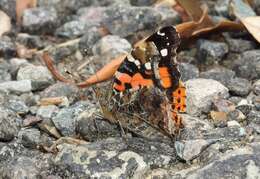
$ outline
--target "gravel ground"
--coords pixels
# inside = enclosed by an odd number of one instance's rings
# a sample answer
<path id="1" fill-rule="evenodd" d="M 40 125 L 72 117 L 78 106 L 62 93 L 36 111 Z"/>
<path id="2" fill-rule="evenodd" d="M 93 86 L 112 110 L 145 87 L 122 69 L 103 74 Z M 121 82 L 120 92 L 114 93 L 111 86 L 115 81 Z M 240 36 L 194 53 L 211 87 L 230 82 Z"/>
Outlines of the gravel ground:
<path id="1" fill-rule="evenodd" d="M 183 115 L 185 127 L 181 133 L 179 140 L 174 142 L 165 138 L 155 139 L 147 139 L 128 133 L 123 137 L 119 126 L 99 117 L 100 111 L 97 96 L 92 88 L 80 89 L 73 85 L 56 81 L 37 55 L 21 57 L 18 53 L 18 43 L 28 49 L 42 50 L 47 49 L 52 56 L 58 69 L 64 76 L 81 81 L 120 54 L 131 51 L 133 43 L 161 26 L 178 24 L 182 21 L 177 12 L 166 6 L 153 6 L 154 0 L 38 0 L 37 7 L 25 10 L 20 27 L 15 26 L 15 0 L 0 0 L 0 9 L 7 13 L 13 22 L 13 28 L 11 32 L 0 37 L 0 178 L 25 179 L 46 178 L 50 179 L 77 178 L 188 178 L 192 179 L 245 178 L 260 179 L 260 45 L 247 33 L 227 33 L 218 34 L 216 38 L 204 37 L 192 42 L 189 47 L 181 50 L 178 56 L 182 78 L 187 89 L 187 113 Z M 211 2 L 210 13 L 214 15 L 229 18 L 226 0 L 217 0 L 215 5 Z M 55 141 L 60 137 L 56 153 L 46 153 L 46 147 L 50 147 Z M 53 97 L 59 99 L 59 103 L 43 105 L 44 99 Z M 66 137 L 73 139 L 81 139 L 79 144 L 65 142 Z M 106 27 L 110 33 L 100 31 L 101 27 Z M 256 13 L 260 8 L 260 3 L 256 3 Z M 108 85 L 104 84 L 102 88 L 109 91 Z"/>

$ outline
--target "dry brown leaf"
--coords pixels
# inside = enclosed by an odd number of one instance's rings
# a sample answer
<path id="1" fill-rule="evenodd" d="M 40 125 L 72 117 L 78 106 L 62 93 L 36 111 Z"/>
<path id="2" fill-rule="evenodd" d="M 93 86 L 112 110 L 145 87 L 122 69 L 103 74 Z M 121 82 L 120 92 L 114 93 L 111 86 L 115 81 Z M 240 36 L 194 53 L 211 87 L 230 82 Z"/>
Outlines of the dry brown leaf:
<path id="1" fill-rule="evenodd" d="M 25 9 L 36 7 L 37 3 L 37 0 L 16 0 L 16 16 L 17 24 L 21 24 L 21 20 L 24 10 L 27 10 Z"/>
<path id="2" fill-rule="evenodd" d="M 0 10 L 0 37 L 5 33 L 11 30 L 11 20 L 9 16 L 4 12 Z"/>
<path id="3" fill-rule="evenodd" d="M 126 56 L 126 54 L 125 54 L 116 58 L 106 65 L 100 70 L 93 75 L 91 76 L 85 81 L 81 83 L 77 84 L 77 86 L 82 87 L 87 87 L 94 84 L 105 81 L 109 79 L 114 75 L 116 71 L 119 67 L 125 58 Z"/>
<path id="4" fill-rule="evenodd" d="M 64 97 L 51 97 L 47 98 L 44 98 L 40 99 L 39 103 L 40 103 L 41 106 L 52 105 L 58 105 L 64 102 Z"/>
<path id="5" fill-rule="evenodd" d="M 260 43 L 260 16 L 255 16 L 253 17 L 248 17 L 241 19 L 242 22 L 250 33 L 253 35 L 256 40 Z"/>

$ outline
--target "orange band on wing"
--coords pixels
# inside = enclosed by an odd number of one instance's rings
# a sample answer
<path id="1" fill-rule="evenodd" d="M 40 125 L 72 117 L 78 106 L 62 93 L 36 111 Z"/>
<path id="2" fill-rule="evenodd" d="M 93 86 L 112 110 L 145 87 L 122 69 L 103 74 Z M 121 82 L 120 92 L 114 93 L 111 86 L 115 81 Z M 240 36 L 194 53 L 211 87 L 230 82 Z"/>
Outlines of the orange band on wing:
<path id="1" fill-rule="evenodd" d="M 134 75 L 131 81 L 131 84 L 133 88 L 140 86 L 151 86 L 153 83 L 151 79 L 147 79 L 143 78 L 143 76 L 139 73 L 138 73 Z"/>
<path id="2" fill-rule="evenodd" d="M 161 84 L 163 88 L 170 88 L 172 85 L 171 76 L 168 71 L 168 68 L 166 67 L 160 67 L 159 70 L 159 74 L 161 79 L 160 79 L 162 84 Z"/>

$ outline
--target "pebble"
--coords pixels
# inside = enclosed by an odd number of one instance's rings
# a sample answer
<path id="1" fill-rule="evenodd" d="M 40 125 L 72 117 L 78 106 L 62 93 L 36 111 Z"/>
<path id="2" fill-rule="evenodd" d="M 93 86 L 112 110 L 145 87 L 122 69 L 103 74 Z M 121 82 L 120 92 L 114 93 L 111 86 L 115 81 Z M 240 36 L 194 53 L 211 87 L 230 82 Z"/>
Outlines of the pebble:
<path id="1" fill-rule="evenodd" d="M 148 7 L 134 7 L 122 5 L 118 5 L 116 6 L 112 6 L 106 10 L 106 17 L 104 23 L 105 27 L 114 35 L 117 35 L 121 37 L 125 37 L 133 34 L 138 31 L 146 29 L 155 29 L 158 25 L 158 24 L 161 20 L 161 14 L 156 10 L 152 8 Z"/>
<path id="2" fill-rule="evenodd" d="M 18 139 L 23 146 L 30 148 L 37 148 L 37 147 L 40 143 L 40 139 L 41 135 L 39 129 L 33 128 L 27 128 L 29 129 L 24 129 L 19 132 L 18 135 Z"/>
<path id="3" fill-rule="evenodd" d="M 156 0 L 130 0 L 131 5 L 136 6 L 150 6 L 156 2 Z"/>
<path id="4" fill-rule="evenodd" d="M 25 103 L 25 102 L 18 100 L 9 100 L 6 105 L 6 107 L 12 110 L 16 113 L 20 115 L 24 115 L 28 113 L 29 112 L 29 108 Z"/>
<path id="5" fill-rule="evenodd" d="M 17 76 L 17 80 L 31 80 L 33 90 L 39 90 L 44 89 L 53 83 L 54 83 L 54 79 L 53 79 L 52 75 L 47 68 L 48 67 L 41 66 L 27 65 L 29 66 L 21 67 L 18 71 Z"/>
<path id="6" fill-rule="evenodd" d="M 25 93 L 27 92 L 31 92 L 33 88 L 32 89 L 32 84 L 31 80 L 21 80 L 19 81 L 8 81 L 0 83 L 0 90 L 9 92 L 17 94 Z"/>
<path id="7" fill-rule="evenodd" d="M 130 43 L 125 39 L 121 38 L 118 36 L 111 35 L 107 35 L 99 40 L 95 46 L 93 47 L 93 51 L 94 55 L 97 55 L 102 57 L 106 62 L 111 60 L 116 57 L 123 54 L 128 53 L 130 52 L 132 48 Z"/>
<path id="8" fill-rule="evenodd" d="M 44 45 L 44 41 L 41 39 L 42 38 L 36 35 L 33 35 L 25 33 L 19 33 L 16 40 L 17 40 L 18 43 L 23 45 L 30 49 L 39 49 L 43 48 L 45 44 Z"/>
<path id="9" fill-rule="evenodd" d="M 227 44 L 228 42 L 230 52 L 240 53 L 250 50 L 254 49 L 256 45 L 255 44 L 253 41 L 251 41 L 240 39 L 227 39 Z"/>
<path id="10" fill-rule="evenodd" d="M 11 79 L 11 74 L 10 74 L 12 66 L 11 68 L 11 65 L 9 63 L 3 60 L 3 62 L 0 58 L 0 83 L 6 81 L 10 81 Z"/>
<path id="11" fill-rule="evenodd" d="M 58 22 L 58 18 L 56 10 L 52 7 L 36 7 L 38 8 L 34 8 L 26 9 L 23 14 L 22 22 L 22 26 L 25 32 L 33 33 L 37 34 L 42 33 L 53 33 L 53 32 L 56 26 L 57 28 Z"/>
<path id="12" fill-rule="evenodd" d="M 216 111 L 223 112 L 227 113 L 235 110 L 235 104 L 228 100 L 224 99 L 215 99 L 214 101 L 213 99 L 213 104 L 212 108 L 216 110 Z"/>
<path id="13" fill-rule="evenodd" d="M 227 126 L 231 128 L 234 127 L 240 127 L 240 125 L 237 121 L 233 120 L 232 121 L 228 121 L 227 124 Z"/>
<path id="14" fill-rule="evenodd" d="M 13 41 L 7 36 L 4 36 L 0 37 L 0 57 L 9 58 L 16 56 L 16 47 Z"/>
<path id="15" fill-rule="evenodd" d="M 260 80 L 257 80 L 253 85 L 253 91 L 256 95 L 260 95 Z"/>
<path id="16" fill-rule="evenodd" d="M 200 75 L 201 78 L 212 79 L 216 80 L 220 82 L 224 85 L 226 86 L 229 82 L 229 81 L 235 77 L 235 72 L 229 69 L 223 67 L 219 68 L 221 67 L 216 67 L 214 68 L 204 72 L 201 72 Z"/>
<path id="17" fill-rule="evenodd" d="M 229 96 L 228 91 L 228 89 L 220 83 L 214 80 L 209 79 L 205 79 L 199 78 L 200 79 L 195 79 L 189 80 L 185 83 L 187 96 L 187 113 L 190 114 L 195 115 L 203 113 L 201 112 L 206 112 L 206 113 L 210 111 L 213 100 L 217 98 L 226 98 Z"/>
<path id="18" fill-rule="evenodd" d="M 5 108 L 1 107 L 0 108 L 0 142 L 5 142 L 10 141 L 15 137 L 16 137 L 19 130 L 20 126 L 18 122 L 18 118 L 15 113 Z"/>
<path id="19" fill-rule="evenodd" d="M 231 80 L 230 81 L 227 85 L 226 85 L 229 90 L 229 92 L 233 95 L 241 96 L 245 96 L 248 95 L 251 89 L 251 84 L 247 79 L 239 78 L 235 78 Z"/>
<path id="20" fill-rule="evenodd" d="M 242 121 L 246 120 L 246 116 L 239 110 L 237 109 L 228 113 L 228 118 L 230 121 L 234 120 L 240 122 L 244 122 Z"/>
<path id="21" fill-rule="evenodd" d="M 194 65 L 187 63 L 180 63 L 179 65 L 179 69 L 181 73 L 181 78 L 183 82 L 184 80 L 184 82 L 189 80 L 191 79 L 198 78 L 199 74 L 199 69 Z"/>
<path id="22" fill-rule="evenodd" d="M 222 42 L 218 42 L 209 40 L 205 40 L 201 39 L 199 40 L 198 40 L 196 45 L 197 45 L 198 52 L 197 57 L 198 55 L 198 60 L 200 63 L 207 64 L 214 64 L 221 61 L 228 52 L 228 45 Z"/>
<path id="23" fill-rule="evenodd" d="M 49 119 L 53 117 L 59 110 L 59 108 L 57 106 L 53 105 L 48 105 L 46 106 L 40 106 L 37 111 L 37 115 L 35 116 L 37 116 L 44 119 Z"/>
<path id="24" fill-rule="evenodd" d="M 55 35 L 59 37 L 71 39 L 73 39 L 77 37 L 81 36 L 85 33 L 86 29 L 85 26 L 86 26 L 84 22 L 75 20 L 73 21 L 71 21 L 66 23 L 60 27 L 55 31 Z"/>
<path id="25" fill-rule="evenodd" d="M 243 52 L 240 58 L 235 61 L 234 60 L 233 69 L 239 77 L 245 78 L 250 80 L 260 78 L 260 51 L 259 49 L 257 50 L 252 50 Z"/>
<path id="26" fill-rule="evenodd" d="M 55 97 L 67 97 L 69 101 L 69 103 L 71 103 L 75 101 L 79 98 L 79 90 L 76 86 L 66 83 L 59 82 L 50 86 L 44 90 L 40 93 L 42 98 Z"/>

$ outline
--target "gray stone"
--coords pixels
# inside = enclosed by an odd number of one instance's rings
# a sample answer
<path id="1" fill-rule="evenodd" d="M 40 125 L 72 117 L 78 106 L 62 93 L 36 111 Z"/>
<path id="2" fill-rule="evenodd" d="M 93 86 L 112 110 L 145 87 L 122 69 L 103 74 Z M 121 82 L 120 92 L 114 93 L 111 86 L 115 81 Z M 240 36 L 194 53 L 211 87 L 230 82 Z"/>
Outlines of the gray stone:
<path id="1" fill-rule="evenodd" d="M 96 55 L 100 56 L 106 61 L 108 61 L 120 55 L 127 53 L 129 53 L 131 49 L 131 44 L 125 39 L 123 39 L 118 36 L 111 35 L 107 35 L 98 41 L 96 45 L 93 47 L 93 51 L 94 55 Z"/>
<path id="2" fill-rule="evenodd" d="M 37 116 L 42 118 L 45 119 L 49 119 L 59 111 L 59 108 L 57 106 L 53 105 L 48 105 L 46 106 L 40 106 L 37 111 Z"/>
<path id="3" fill-rule="evenodd" d="M 86 26 L 84 22 L 82 21 L 74 21 L 76 20 L 72 21 L 66 23 L 60 27 L 55 31 L 55 35 L 59 37 L 67 38 L 71 39 L 81 36 L 85 33 L 86 29 Z"/>
<path id="4" fill-rule="evenodd" d="M 154 166 L 161 167 L 165 167 L 169 165 L 172 161 L 176 159 L 174 155 L 174 150 L 169 143 L 164 143 L 161 141 L 150 141 L 139 138 L 129 138 L 126 143 L 120 138 L 110 138 L 108 139 L 95 142 L 76 146 L 72 145 L 64 144 L 58 146 L 60 151 L 53 160 L 55 168 L 59 168 L 61 172 L 62 171 L 69 170 L 69 172 L 73 173 L 76 178 L 86 178 L 90 177 L 107 178 L 138 178 L 142 177 L 144 173 L 150 168 Z"/>
<path id="5" fill-rule="evenodd" d="M 122 5 L 117 5 L 119 6 L 111 6 L 111 8 L 107 9 L 106 12 L 106 18 L 104 23 L 106 28 L 114 35 L 118 35 L 122 37 L 125 37 L 133 34 L 137 32 L 138 31 L 146 29 L 153 29 L 157 27 L 161 19 L 161 14 L 156 10 L 152 8 L 148 7 L 134 7 Z"/>
<path id="6" fill-rule="evenodd" d="M 260 80 L 257 80 L 253 85 L 253 92 L 258 95 L 260 95 Z"/>
<path id="7" fill-rule="evenodd" d="M 87 29 L 86 32 L 83 37 L 81 37 L 79 44 L 79 48 L 82 54 L 87 55 L 93 55 L 92 47 L 93 47 L 96 42 L 102 38 L 102 34 L 100 32 L 97 28 L 90 28 L 92 29 Z"/>
<path id="8" fill-rule="evenodd" d="M 66 83 L 62 83 L 58 82 L 58 83 L 52 85 L 47 88 L 42 92 L 41 91 L 41 96 L 42 98 L 53 97 L 64 97 L 64 96 L 68 98 L 69 102 L 71 103 L 75 101 L 79 98 L 79 90 L 76 86 Z"/>
<path id="9" fill-rule="evenodd" d="M 44 47 L 44 43 L 42 39 L 38 36 L 36 35 L 32 35 L 24 33 L 19 33 L 16 40 L 21 44 L 29 48 L 30 49 L 35 49 L 35 48 L 39 49 Z"/>
<path id="10" fill-rule="evenodd" d="M 76 132 L 77 123 L 77 119 L 78 117 L 81 113 L 89 108 L 89 103 L 85 102 L 77 102 L 77 103 L 69 107 L 62 108 L 57 114 L 57 115 L 52 118 L 52 120 L 56 128 L 60 131 L 63 136 L 75 136 Z"/>
<path id="11" fill-rule="evenodd" d="M 18 139 L 21 144 L 25 147 L 30 148 L 37 148 L 37 147 L 40 143 L 41 142 L 40 137 L 41 139 L 41 135 L 39 130 L 35 128 L 29 128 L 27 129 L 26 129 L 19 131 L 18 135 Z"/>
<path id="12" fill-rule="evenodd" d="M 229 96 L 228 91 L 228 89 L 220 83 L 214 80 L 208 79 L 194 79 L 190 80 L 185 83 L 187 96 L 187 113 L 190 114 L 197 115 L 203 112 L 209 112 L 213 101 L 216 98 L 226 98 Z"/>
<path id="13" fill-rule="evenodd" d="M 11 65 L 11 70 L 10 70 L 12 75 L 15 76 L 17 75 L 17 72 L 21 66 L 25 66 L 29 65 L 29 62 L 25 59 L 15 58 L 11 58 L 9 61 Z"/>
<path id="14" fill-rule="evenodd" d="M 40 7 L 36 8 L 26 9 L 23 14 L 22 22 L 22 26 L 24 29 L 24 30 L 28 32 L 37 34 L 42 33 L 53 33 L 53 32 L 55 28 L 58 24 L 58 17 L 55 9 L 51 7 Z"/>
<path id="15" fill-rule="evenodd" d="M 165 26 L 176 25 L 180 23 L 181 23 L 181 19 L 179 13 L 172 8 L 173 7 L 167 6 L 160 6 L 153 8 L 156 10 L 160 13 L 161 17 L 160 24 L 158 24 L 162 27 Z"/>
<path id="16" fill-rule="evenodd" d="M 5 108 L 0 107 L 0 141 L 10 141 L 16 136 L 17 136 L 18 131 L 20 126 L 19 127 L 18 120 L 19 120 L 15 113 Z"/>
<path id="17" fill-rule="evenodd" d="M 228 52 L 228 48 L 227 44 L 223 43 L 224 42 L 219 42 L 207 40 L 201 40 L 198 40 L 197 44 L 198 54 L 197 54 L 199 62 L 205 64 L 213 64 L 221 61 L 223 58 Z"/>
<path id="18" fill-rule="evenodd" d="M 4 12 L 8 14 L 8 16 L 10 16 L 14 21 L 16 18 L 16 12 L 14 10 L 16 6 L 16 0 L 1 0 L 0 3 L 0 9 L 4 11 Z"/>
<path id="19" fill-rule="evenodd" d="M 227 0 L 218 0 L 215 4 L 214 9 L 217 14 L 218 15 L 223 16 L 228 18 L 229 16 L 229 8 L 228 10 L 229 5 L 229 1 Z"/>
<path id="20" fill-rule="evenodd" d="M 17 80 L 31 80 L 33 90 L 40 90 L 45 88 L 54 83 L 53 77 L 47 68 L 48 67 L 41 66 L 27 65 L 29 66 L 21 67 L 19 70 L 17 74 Z"/>
<path id="21" fill-rule="evenodd" d="M 101 6 L 96 7 L 90 6 L 91 7 L 86 7 L 80 8 L 77 12 L 77 20 L 84 22 L 89 26 L 91 25 L 92 26 L 101 27 L 105 20 L 105 14 L 106 10 L 110 7 L 99 7 Z"/>
<path id="22" fill-rule="evenodd" d="M 24 101 L 18 100 L 10 100 L 4 105 L 8 108 L 12 110 L 16 113 L 20 115 L 24 115 L 28 113 L 29 112 L 29 108 L 25 103 Z"/>
<path id="23" fill-rule="evenodd" d="M 156 2 L 156 0 L 130 0 L 131 5 L 136 6 L 150 6 Z"/>
<path id="24" fill-rule="evenodd" d="M 204 150 L 212 144 L 216 142 L 216 140 L 210 140 L 196 139 L 198 140 L 180 141 L 176 141 L 175 144 L 175 148 L 178 156 L 182 159 L 186 161 L 190 161 L 198 157 L 201 153 Z"/>
<path id="25" fill-rule="evenodd" d="M 239 77 L 245 78 L 248 79 L 255 79 L 260 78 L 260 50 L 251 50 L 243 53 L 242 52 L 241 58 L 237 59 L 234 63 L 233 65 L 233 69 Z"/>
<path id="26" fill-rule="evenodd" d="M 186 63 L 180 63 L 179 65 L 179 69 L 181 73 L 181 78 L 184 82 L 191 79 L 196 78 L 198 78 L 199 74 L 199 69 L 194 65 Z"/>
<path id="27" fill-rule="evenodd" d="M 7 36 L 3 36 L 1 37 L 0 38 L 0 57 L 9 58 L 14 57 L 16 54 L 16 47 L 13 41 Z"/>
<path id="28" fill-rule="evenodd" d="M 228 119 L 230 120 L 234 120 L 239 122 L 243 122 L 246 118 L 246 116 L 239 110 L 237 109 L 228 113 Z"/>
<path id="29" fill-rule="evenodd" d="M 217 67 L 212 69 L 211 69 L 207 71 L 203 72 L 200 73 L 200 77 L 203 78 L 209 79 L 213 79 L 220 82 L 224 85 L 227 85 L 231 79 L 233 79 L 235 76 L 235 72 L 226 68 L 220 67 L 222 68 Z"/>
<path id="30" fill-rule="evenodd" d="M 245 96 L 248 95 L 251 89 L 251 84 L 247 79 L 239 78 L 233 78 L 235 79 L 231 79 L 227 85 L 226 85 L 229 90 L 230 94 L 235 95 L 241 96 Z"/>
<path id="31" fill-rule="evenodd" d="M 0 84 L 0 91 L 5 91 L 14 93 L 19 94 L 23 93 L 30 92 L 32 91 L 32 87 L 31 80 L 21 80 L 19 81 L 9 81 L 1 83 Z"/>
<path id="32" fill-rule="evenodd" d="M 256 109 L 260 111 L 260 95 L 253 97 L 252 101 L 256 108 Z"/>
<path id="33" fill-rule="evenodd" d="M 12 67 L 11 66 L 10 64 L 5 61 L 0 59 L 0 83 L 5 81 L 9 81 L 11 80 L 11 76 L 10 72 Z"/>
<path id="34" fill-rule="evenodd" d="M 253 41 L 251 41 L 240 39 L 227 39 L 227 44 L 228 42 L 230 52 L 240 53 L 250 50 L 254 49 L 256 45 L 255 44 Z"/>
<path id="35" fill-rule="evenodd" d="M 81 113 L 77 120 L 77 133 L 79 133 L 81 137 L 88 141 L 94 141 L 105 138 L 110 137 L 115 137 L 115 136 L 119 137 L 121 134 L 119 130 L 118 125 L 114 124 L 112 124 L 107 120 L 102 119 L 98 119 L 95 117 L 95 113 L 97 113 L 96 109 L 97 107 L 93 106 L 96 107 L 91 110 Z"/>
<path id="36" fill-rule="evenodd" d="M 121 4 L 126 6 L 130 5 L 130 4 L 129 0 L 91 0 L 91 4 L 89 5 L 94 6 L 109 6 Z"/>

